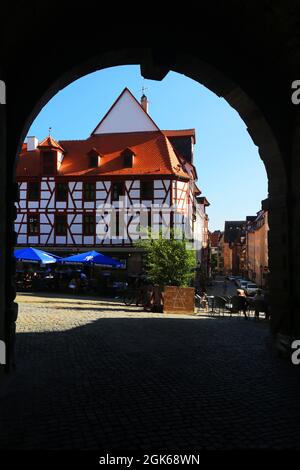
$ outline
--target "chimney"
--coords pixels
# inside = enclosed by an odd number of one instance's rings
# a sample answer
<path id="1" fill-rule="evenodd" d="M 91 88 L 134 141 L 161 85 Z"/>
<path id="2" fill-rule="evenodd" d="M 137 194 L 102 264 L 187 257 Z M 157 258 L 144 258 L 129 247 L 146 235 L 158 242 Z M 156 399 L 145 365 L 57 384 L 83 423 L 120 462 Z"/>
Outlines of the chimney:
<path id="1" fill-rule="evenodd" d="M 32 136 L 28 136 L 27 141 L 27 151 L 31 151 L 36 150 L 36 149 L 38 145 L 38 139 L 36 137 Z"/>
<path id="2" fill-rule="evenodd" d="M 148 100 L 145 94 L 143 94 L 141 98 L 141 105 L 145 112 L 148 113 Z"/>

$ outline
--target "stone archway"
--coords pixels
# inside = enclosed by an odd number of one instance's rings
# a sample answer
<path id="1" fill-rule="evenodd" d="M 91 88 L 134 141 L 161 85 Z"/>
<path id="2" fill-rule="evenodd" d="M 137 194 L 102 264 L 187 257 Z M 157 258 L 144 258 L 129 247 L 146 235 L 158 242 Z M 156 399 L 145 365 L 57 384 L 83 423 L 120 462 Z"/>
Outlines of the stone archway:
<path id="1" fill-rule="evenodd" d="M 21 145 L 33 120 L 42 108 L 59 90 L 78 78 L 94 71 L 113 66 L 129 64 L 140 64 L 142 74 L 145 78 L 161 80 L 166 74 L 170 70 L 183 74 L 201 83 L 219 96 L 223 97 L 239 114 L 246 124 L 249 133 L 258 149 L 267 171 L 269 186 L 269 222 L 270 226 L 269 249 L 271 274 L 270 283 L 272 302 L 272 322 L 271 326 L 274 333 L 282 333 L 290 335 L 300 330 L 299 325 L 296 321 L 292 304 L 291 255 L 290 235 L 291 231 L 290 222 L 288 172 L 285 162 L 285 156 L 282 151 L 282 144 L 269 124 L 266 116 L 254 99 L 249 97 L 247 93 L 239 86 L 238 80 L 230 79 L 224 73 L 187 50 L 183 50 L 169 53 L 165 50 L 147 48 L 108 50 L 78 64 L 74 56 L 74 66 L 64 73 L 58 69 L 53 75 L 56 79 L 49 87 L 49 80 L 44 79 L 43 86 L 44 92 L 41 96 L 33 92 L 27 103 L 25 125 L 21 118 L 15 130 L 18 131 L 18 143 L 16 143 L 16 134 L 12 135 L 9 144 L 10 152 L 14 151 L 13 160 L 18 153 Z M 11 362 L 17 311 L 17 305 L 12 303 L 15 295 L 14 289 L 10 287 L 13 268 L 9 255 L 5 262 L 5 285 L 8 293 L 6 298 L 5 317 L 5 336 L 8 347 L 8 356 Z M 12 202 L 8 201 L 6 242 L 12 250 L 13 243 L 12 230 L 12 224 L 15 212 Z M 7 182 L 12 182 L 13 176 L 13 165 L 9 164 Z"/>

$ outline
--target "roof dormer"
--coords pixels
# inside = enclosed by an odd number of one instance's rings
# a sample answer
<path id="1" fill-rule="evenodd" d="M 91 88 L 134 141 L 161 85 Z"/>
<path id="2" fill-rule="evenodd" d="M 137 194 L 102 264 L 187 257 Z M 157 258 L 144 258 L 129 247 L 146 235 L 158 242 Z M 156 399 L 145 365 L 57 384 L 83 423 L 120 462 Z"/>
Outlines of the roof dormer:
<path id="1" fill-rule="evenodd" d="M 63 158 L 64 154 L 64 150 L 56 140 L 50 136 L 50 135 L 46 138 L 37 146 L 40 151 L 41 161 L 41 173 L 44 175 L 55 175 L 59 170 L 62 163 Z"/>
<path id="2" fill-rule="evenodd" d="M 121 153 L 121 155 L 123 159 L 123 167 L 126 168 L 132 168 L 133 166 L 134 161 L 135 153 L 132 149 L 128 147 Z"/>
<path id="3" fill-rule="evenodd" d="M 93 147 L 88 153 L 87 155 L 88 159 L 88 164 L 89 168 L 98 168 L 100 165 L 101 154 L 99 153 L 95 147 Z"/>

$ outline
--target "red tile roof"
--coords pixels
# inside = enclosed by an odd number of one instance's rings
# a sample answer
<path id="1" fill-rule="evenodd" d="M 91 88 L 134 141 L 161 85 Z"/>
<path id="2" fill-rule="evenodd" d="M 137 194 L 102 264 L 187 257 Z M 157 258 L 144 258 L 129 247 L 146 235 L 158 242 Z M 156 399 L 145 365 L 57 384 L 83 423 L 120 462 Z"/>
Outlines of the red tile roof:
<path id="1" fill-rule="evenodd" d="M 219 241 L 221 236 L 221 231 L 218 230 L 211 233 L 210 231 L 209 236 L 211 242 L 211 246 L 213 247 L 217 247 L 219 245 Z"/>
<path id="2" fill-rule="evenodd" d="M 182 137 L 189 136 L 193 137 L 194 143 L 195 145 L 196 141 L 196 136 L 195 129 L 185 129 L 181 130 L 162 130 L 163 133 L 168 137 Z"/>
<path id="3" fill-rule="evenodd" d="M 65 140 L 58 143 L 50 136 L 42 142 L 35 151 L 28 152 L 23 147 L 20 154 L 17 167 L 17 176 L 38 176 L 40 169 L 40 153 L 39 149 L 42 147 L 51 147 L 63 149 L 65 155 L 59 171 L 59 175 L 74 176 L 79 176 L 83 175 L 90 176 L 103 175 L 101 176 L 126 175 L 175 175 L 186 178 L 192 178 L 191 172 L 186 169 L 184 164 L 176 154 L 168 138 L 160 131 L 153 131 L 149 132 L 145 132 L 110 134 L 104 134 L 92 135 L 85 140 Z M 132 168 L 125 168 L 121 154 L 126 148 L 130 148 L 135 154 Z M 88 154 L 92 149 L 96 149 L 101 156 L 99 168 L 90 168 Z"/>
<path id="4" fill-rule="evenodd" d="M 62 151 L 64 151 L 64 149 L 60 146 L 58 142 L 50 136 L 47 136 L 40 144 L 39 142 L 38 148 L 43 148 L 41 147 L 50 148 L 54 148 L 58 149 Z"/>

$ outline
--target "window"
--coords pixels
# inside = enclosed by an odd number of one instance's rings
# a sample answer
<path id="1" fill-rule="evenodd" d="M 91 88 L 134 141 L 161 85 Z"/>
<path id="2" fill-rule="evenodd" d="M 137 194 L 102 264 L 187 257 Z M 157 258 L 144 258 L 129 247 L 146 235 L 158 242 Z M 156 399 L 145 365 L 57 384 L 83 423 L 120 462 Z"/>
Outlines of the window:
<path id="1" fill-rule="evenodd" d="M 123 152 L 124 166 L 126 168 L 131 168 L 133 165 L 133 159 L 134 153 L 129 150 Z"/>
<path id="2" fill-rule="evenodd" d="M 153 181 L 141 181 L 141 192 L 140 190 L 141 195 L 141 199 L 146 200 L 152 200 L 153 198 Z"/>
<path id="3" fill-rule="evenodd" d="M 43 160 L 43 174 L 46 175 L 54 175 L 56 172 L 56 154 L 55 152 L 47 151 L 48 152 L 43 152 L 42 156 Z"/>
<path id="4" fill-rule="evenodd" d="M 39 199 L 39 182 L 28 182 L 28 201 L 38 201 Z"/>
<path id="5" fill-rule="evenodd" d="M 28 235 L 39 235 L 39 214 L 35 213 L 33 214 L 28 214 L 27 231 Z"/>
<path id="6" fill-rule="evenodd" d="M 87 153 L 88 163 L 90 168 L 97 168 L 99 165 L 100 154 L 99 153 L 95 148 L 93 148 Z"/>
<path id="7" fill-rule="evenodd" d="M 128 168 L 132 168 L 133 166 L 134 157 L 135 153 L 129 148 L 126 148 L 121 154 L 122 159 L 123 157 L 123 167 Z"/>
<path id="8" fill-rule="evenodd" d="M 90 161 L 89 162 L 89 166 L 92 168 L 97 168 L 98 166 L 98 162 L 99 158 L 98 154 L 93 153 L 95 154 L 90 154 L 89 157 Z"/>
<path id="9" fill-rule="evenodd" d="M 84 183 L 83 186 L 83 197 L 84 201 L 94 201 L 95 199 L 95 183 Z"/>
<path id="10" fill-rule="evenodd" d="M 56 201 L 67 201 L 68 191 L 68 184 L 66 183 L 57 183 L 56 188 Z"/>
<path id="11" fill-rule="evenodd" d="M 95 235 L 95 215 L 93 214 L 85 214 L 83 218 L 83 235 Z"/>
<path id="12" fill-rule="evenodd" d="M 118 201 L 121 195 L 122 197 L 125 193 L 125 187 L 124 183 L 118 182 L 114 183 L 112 183 L 112 201 Z"/>
<path id="13" fill-rule="evenodd" d="M 58 236 L 65 236 L 67 233 L 67 215 L 63 214 L 56 214 L 55 219 L 55 235 Z"/>

